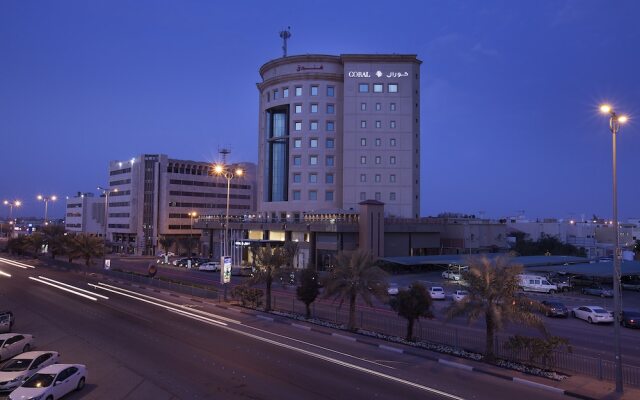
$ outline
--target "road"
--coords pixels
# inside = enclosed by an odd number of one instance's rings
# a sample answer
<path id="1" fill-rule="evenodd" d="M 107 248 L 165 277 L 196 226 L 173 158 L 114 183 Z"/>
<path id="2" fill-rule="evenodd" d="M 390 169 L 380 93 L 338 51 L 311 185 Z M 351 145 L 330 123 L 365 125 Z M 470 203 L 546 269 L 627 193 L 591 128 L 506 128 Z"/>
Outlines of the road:
<path id="1" fill-rule="evenodd" d="M 273 399 L 395 399 L 399 398 L 442 399 L 558 399 L 562 396 L 483 375 L 446 367 L 420 357 L 396 353 L 327 335 L 276 324 L 265 319 L 204 303 L 177 301 L 175 297 L 142 295 L 117 286 L 108 286 L 101 277 L 42 268 L 26 269 L 0 262 L 0 271 L 12 276 L 0 275 L 0 304 L 16 313 L 15 331 L 35 334 L 37 349 L 60 351 L 63 362 L 85 363 L 90 371 L 87 388 L 68 399 Z M 44 283 L 61 286 L 75 293 L 80 288 L 108 297 L 92 300 Z"/>

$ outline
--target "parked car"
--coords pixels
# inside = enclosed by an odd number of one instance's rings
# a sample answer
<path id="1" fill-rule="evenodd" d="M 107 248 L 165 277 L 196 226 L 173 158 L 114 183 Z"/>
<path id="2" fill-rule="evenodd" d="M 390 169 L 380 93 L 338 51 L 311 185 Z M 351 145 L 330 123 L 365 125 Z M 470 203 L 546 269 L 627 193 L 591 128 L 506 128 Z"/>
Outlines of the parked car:
<path id="1" fill-rule="evenodd" d="M 635 310 L 623 310 L 620 317 L 620 324 L 625 327 L 630 328 L 640 328 L 640 312 Z"/>
<path id="2" fill-rule="evenodd" d="M 394 283 L 390 283 L 387 289 L 387 291 L 388 295 L 393 296 L 399 295 L 398 294 L 399 290 L 398 285 Z"/>
<path id="3" fill-rule="evenodd" d="M 460 272 L 452 270 L 447 270 L 442 273 L 442 278 L 456 281 L 460 281 L 462 278 Z"/>
<path id="4" fill-rule="evenodd" d="M 569 313 L 568 309 L 563 303 L 554 301 L 549 301 L 545 300 L 540 303 L 545 307 L 545 315 L 549 317 L 568 317 Z"/>
<path id="5" fill-rule="evenodd" d="M 9 395 L 10 400 L 40 399 L 45 400 L 56 400 L 75 390 L 81 390 L 85 385 L 87 374 L 86 366 L 79 364 L 53 364 L 42 369 L 35 374 Z"/>
<path id="6" fill-rule="evenodd" d="M 209 259 L 196 257 L 186 257 L 188 258 L 183 258 L 176 261 L 174 264 L 175 265 L 179 267 L 188 267 L 189 265 L 189 261 L 191 262 L 191 266 L 192 268 L 197 267 L 202 264 L 210 261 Z"/>
<path id="7" fill-rule="evenodd" d="M 445 298 L 445 292 L 443 288 L 441 287 L 431 287 L 429 290 L 430 295 L 432 299 L 437 300 L 444 300 Z"/>
<path id="8" fill-rule="evenodd" d="M 59 359 L 59 353 L 52 351 L 29 351 L 16 356 L 4 364 L 0 369 L 0 391 L 11 391 L 18 387 L 41 369 L 49 365 L 57 363 Z"/>
<path id="9" fill-rule="evenodd" d="M 199 265 L 198 269 L 201 271 L 215 272 L 219 272 L 220 270 L 220 263 L 215 261 L 209 261 L 211 262 L 206 262 Z"/>
<path id="10" fill-rule="evenodd" d="M 530 275 L 522 274 L 518 276 L 519 280 L 519 287 L 524 291 L 542 292 L 552 294 L 556 293 L 558 289 L 557 285 L 550 283 L 545 277 L 534 275 Z"/>
<path id="11" fill-rule="evenodd" d="M 33 344 L 33 336 L 28 334 L 10 333 L 0 334 L 0 361 L 6 360 L 20 353 L 29 351 Z"/>
<path id="12" fill-rule="evenodd" d="M 627 290 L 640 291 L 640 279 L 636 276 L 622 276 L 621 281 L 621 285 L 622 289 Z"/>
<path id="13" fill-rule="evenodd" d="M 592 285 L 592 286 L 585 288 L 582 289 L 582 294 L 589 295 L 604 297 L 613 297 L 613 293 L 612 290 L 603 287 L 599 285 Z"/>
<path id="14" fill-rule="evenodd" d="M 10 311 L 0 311 L 0 333 L 10 332 L 15 322 L 15 318 L 14 314 Z"/>
<path id="15" fill-rule="evenodd" d="M 468 292 L 464 290 L 456 290 L 452 296 L 453 301 L 457 302 L 461 301 L 468 296 Z"/>
<path id="16" fill-rule="evenodd" d="M 573 317 L 577 318 L 582 319 L 590 323 L 612 323 L 614 320 L 613 313 L 598 306 L 581 306 L 573 309 L 571 313 Z"/>

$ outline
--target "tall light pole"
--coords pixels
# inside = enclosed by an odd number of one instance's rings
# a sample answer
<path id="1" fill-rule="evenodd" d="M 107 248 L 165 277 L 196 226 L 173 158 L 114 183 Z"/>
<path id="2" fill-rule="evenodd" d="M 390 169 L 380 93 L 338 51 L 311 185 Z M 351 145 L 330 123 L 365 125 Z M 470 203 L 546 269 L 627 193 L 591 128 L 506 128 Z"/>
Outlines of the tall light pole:
<path id="1" fill-rule="evenodd" d="M 9 224 L 14 226 L 15 228 L 15 221 L 13 220 L 12 213 L 13 207 L 20 207 L 23 203 L 19 200 L 14 200 L 12 201 L 4 200 L 3 203 L 5 206 L 9 206 L 10 209 L 9 214 Z"/>
<path id="2" fill-rule="evenodd" d="M 192 239 L 193 223 L 193 219 L 198 215 L 196 211 L 192 211 L 188 213 L 188 214 L 190 218 L 190 224 L 189 243 L 189 249 L 190 253 L 191 253 Z M 190 254 L 189 253 L 189 257 L 193 256 Z"/>
<path id="3" fill-rule="evenodd" d="M 624 115 L 620 115 L 615 112 L 611 106 L 605 104 L 600 107 L 600 111 L 609 116 L 609 128 L 612 134 L 612 165 L 613 183 L 612 187 L 613 197 L 613 223 L 615 240 L 614 242 L 613 273 L 614 307 L 614 336 L 615 376 L 616 392 L 623 393 L 623 383 L 620 334 L 621 298 L 621 274 L 620 257 L 619 234 L 618 212 L 617 205 L 617 160 L 616 137 L 621 125 L 628 121 L 628 117 Z"/>
<path id="4" fill-rule="evenodd" d="M 103 237 L 106 245 L 107 236 L 108 218 L 108 203 L 109 195 L 112 193 L 118 192 L 117 188 L 113 190 L 99 186 L 97 188 L 98 190 L 102 190 L 104 195 L 105 195 L 105 201 L 104 222 L 104 235 Z"/>
<path id="5" fill-rule="evenodd" d="M 56 201 L 58 197 L 54 195 L 48 196 L 39 195 L 38 194 L 37 199 L 44 202 L 45 206 L 44 223 L 45 226 L 48 225 L 48 221 L 47 217 L 48 211 L 48 202 L 51 201 Z"/>

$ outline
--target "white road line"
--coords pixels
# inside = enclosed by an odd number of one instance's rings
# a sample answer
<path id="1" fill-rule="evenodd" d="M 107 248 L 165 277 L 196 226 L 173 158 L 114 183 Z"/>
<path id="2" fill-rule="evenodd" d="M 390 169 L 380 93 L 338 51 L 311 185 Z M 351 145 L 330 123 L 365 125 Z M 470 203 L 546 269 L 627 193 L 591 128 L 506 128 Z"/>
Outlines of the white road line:
<path id="1" fill-rule="evenodd" d="M 19 262 L 9 259 L 4 258 L 0 258 L 0 262 L 1 262 L 14 266 L 24 269 L 30 269 L 28 268 L 35 269 L 35 267 L 30 265 Z"/>
<path id="2" fill-rule="evenodd" d="M 61 285 L 66 287 L 75 289 L 79 291 L 90 295 L 108 300 L 109 298 L 100 294 L 83 289 L 58 281 L 42 276 L 38 276 L 38 278 Z"/>
<path id="3" fill-rule="evenodd" d="M 11 274 L 5 273 L 6 272 L 0 270 L 0 276 L 3 276 L 11 278 L 12 276 Z"/>
<path id="4" fill-rule="evenodd" d="M 90 296 L 83 293 L 66 288 L 62 286 L 33 277 L 29 277 L 29 279 L 42 283 L 46 285 L 51 286 L 70 293 L 89 299 L 93 301 L 99 300 L 95 297 Z"/>

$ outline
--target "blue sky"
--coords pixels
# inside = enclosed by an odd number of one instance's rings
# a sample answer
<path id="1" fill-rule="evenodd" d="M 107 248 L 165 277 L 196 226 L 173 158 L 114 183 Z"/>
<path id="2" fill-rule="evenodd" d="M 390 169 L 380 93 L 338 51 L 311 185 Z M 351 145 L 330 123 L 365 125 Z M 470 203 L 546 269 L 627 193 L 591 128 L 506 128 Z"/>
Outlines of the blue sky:
<path id="1" fill-rule="evenodd" d="M 640 187 L 637 176 L 640 141 L 640 54 L 639 2 L 594 0 L 372 1 L 249 1 L 227 2 L 199 1 L 75 1 L 53 2 L 6 0 L 0 2 L 0 142 L 4 167 L 0 176 L 0 199 L 20 198 L 26 205 L 19 215 L 42 215 L 44 206 L 34 198 L 39 193 L 66 196 L 107 183 L 108 160 L 127 159 L 141 153 L 165 153 L 177 158 L 215 161 L 219 146 L 232 148 L 231 161 L 257 161 L 258 67 L 282 54 L 278 30 L 291 25 L 290 54 L 319 53 L 413 53 L 423 61 L 421 89 L 422 179 L 422 215 L 457 212 L 499 217 L 525 212 L 528 217 L 611 216 L 611 139 L 606 118 L 597 114 L 597 105 L 605 99 L 633 118 L 618 136 L 620 217 L 640 217 Z M 63 216 L 63 201 L 50 208 L 50 215 Z"/>

